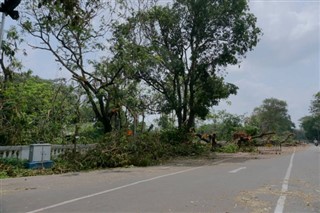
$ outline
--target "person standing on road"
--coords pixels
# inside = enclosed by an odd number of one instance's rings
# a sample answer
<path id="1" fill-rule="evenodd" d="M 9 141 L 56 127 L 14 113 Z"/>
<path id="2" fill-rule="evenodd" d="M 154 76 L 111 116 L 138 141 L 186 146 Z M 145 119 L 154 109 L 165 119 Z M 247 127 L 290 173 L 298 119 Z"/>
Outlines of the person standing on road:
<path id="1" fill-rule="evenodd" d="M 315 140 L 313 141 L 316 147 L 317 145 L 318 147 L 318 143 L 317 139 L 313 139 Z"/>

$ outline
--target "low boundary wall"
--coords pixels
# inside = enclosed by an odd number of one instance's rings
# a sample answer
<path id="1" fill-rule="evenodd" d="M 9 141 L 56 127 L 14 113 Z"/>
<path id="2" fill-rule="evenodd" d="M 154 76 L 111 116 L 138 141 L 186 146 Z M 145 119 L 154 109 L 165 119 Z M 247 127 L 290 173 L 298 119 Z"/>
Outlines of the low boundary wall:
<path id="1" fill-rule="evenodd" d="M 0 146 L 0 158 L 16 158 L 22 160 L 29 160 L 30 154 L 30 145 L 22 145 L 18 146 Z M 52 145 L 51 146 L 51 158 L 53 159 L 64 153 L 68 150 L 72 150 L 75 146 L 71 144 L 69 145 L 60 145 L 54 144 Z M 91 149 L 95 148 L 97 144 L 77 144 L 76 149 L 77 152 L 84 153 Z"/>

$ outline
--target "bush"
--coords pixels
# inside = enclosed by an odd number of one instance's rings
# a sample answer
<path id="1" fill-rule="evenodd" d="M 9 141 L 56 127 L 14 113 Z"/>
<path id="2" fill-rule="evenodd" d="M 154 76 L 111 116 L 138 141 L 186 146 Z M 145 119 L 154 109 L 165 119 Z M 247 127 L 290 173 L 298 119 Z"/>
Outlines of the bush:
<path id="1" fill-rule="evenodd" d="M 0 158 L 0 163 L 3 164 L 11 166 L 17 168 L 25 168 L 25 162 L 26 164 L 27 160 L 22 160 L 15 158 Z"/>
<path id="2" fill-rule="evenodd" d="M 191 138 L 191 134 L 187 131 L 183 129 L 173 128 L 172 129 L 168 129 L 161 132 L 160 134 L 160 138 L 161 142 L 166 143 L 173 145 L 184 143 L 188 143 L 188 142 L 192 141 Z"/>
<path id="3" fill-rule="evenodd" d="M 152 134 L 142 134 L 138 136 L 128 136 L 123 132 L 108 133 L 103 140 L 99 143 L 95 149 L 89 150 L 86 154 L 74 153 L 67 153 L 59 159 L 56 169 L 61 170 L 65 170 L 68 168 L 75 171 L 92 169 L 97 168 L 120 167 L 132 165 L 139 166 L 147 166 L 157 164 L 159 160 L 163 158 L 166 153 L 164 144 L 160 143 L 158 135 Z"/>
<path id="4" fill-rule="evenodd" d="M 170 154 L 171 157 L 184 156 L 188 156 L 201 155 L 206 153 L 210 150 L 207 145 L 208 144 L 198 143 L 182 143 L 171 147 Z"/>
<path id="5" fill-rule="evenodd" d="M 0 159 L 0 179 L 11 177 L 16 177 L 33 176 L 43 174 L 52 174 L 53 172 L 53 170 L 49 169 L 37 169 L 33 170 L 29 169 L 25 169 L 25 163 L 28 161 L 24 160 L 20 160 L 15 158 L 11 158 L 7 159 Z"/>
<path id="6" fill-rule="evenodd" d="M 0 174 L 0 179 L 8 178 L 8 176 L 6 172 L 5 171 L 1 171 Z M 0 167 L 1 169 L 1 164 Z"/>
<path id="7" fill-rule="evenodd" d="M 252 146 L 247 146 L 241 147 L 240 151 L 245 152 L 256 152 L 257 150 L 257 148 L 256 147 L 251 145 Z"/>
<path id="8" fill-rule="evenodd" d="M 230 153 L 235 153 L 239 151 L 239 149 L 237 145 L 235 144 L 228 144 L 226 145 L 221 147 L 217 149 L 217 152 Z"/>
<path id="9" fill-rule="evenodd" d="M 68 171 L 66 170 L 76 171 L 100 168 L 107 168 L 128 166 L 132 165 L 137 166 L 145 166 L 156 165 L 169 158 L 178 156 L 199 155 L 209 150 L 205 144 L 197 143 L 193 143 L 186 141 L 189 137 L 184 134 L 179 133 L 174 130 L 159 134 L 153 133 L 147 133 L 134 136 L 128 136 L 123 132 L 115 132 L 107 134 L 103 140 L 99 143 L 95 149 L 89 151 L 85 154 L 75 153 L 66 153 L 60 158 L 59 158 L 55 164 L 55 170 L 60 171 Z M 187 142 L 182 142 L 178 143 L 178 141 L 182 139 Z"/>
<path id="10" fill-rule="evenodd" d="M 24 161 L 20 161 L 15 159 L 5 160 L 6 163 L 0 162 L 0 178 L 6 177 L 29 176 L 41 174 L 48 174 L 72 172 L 102 168 L 107 168 L 131 166 L 145 166 L 156 165 L 172 157 L 185 156 L 191 156 L 200 155 L 210 151 L 208 144 L 196 143 L 191 142 L 190 135 L 182 133 L 175 129 L 159 133 L 151 132 L 134 136 L 129 136 L 124 132 L 113 132 L 108 134 L 98 143 L 96 148 L 84 153 L 67 152 L 55 159 L 54 166 L 50 169 L 29 170 L 24 168 Z"/>

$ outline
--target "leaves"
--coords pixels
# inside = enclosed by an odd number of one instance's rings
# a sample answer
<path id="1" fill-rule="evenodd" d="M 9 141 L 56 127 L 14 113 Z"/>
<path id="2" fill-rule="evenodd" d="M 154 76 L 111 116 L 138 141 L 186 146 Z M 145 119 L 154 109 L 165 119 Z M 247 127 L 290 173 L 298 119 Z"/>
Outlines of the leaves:
<path id="1" fill-rule="evenodd" d="M 305 132 L 305 136 L 310 140 L 316 139 L 320 140 L 320 92 L 319 92 L 314 95 L 314 98 L 311 102 L 310 111 L 311 115 L 306 116 L 300 119 L 301 125 L 301 126 Z"/>
<path id="2" fill-rule="evenodd" d="M 292 122 L 290 117 L 288 113 L 287 104 L 285 101 L 279 100 L 274 98 L 264 99 L 262 106 L 255 108 L 253 114 L 250 119 L 250 123 L 252 124 L 260 127 L 262 132 L 267 132 L 271 131 L 279 133 L 282 133 L 286 131 L 291 131 L 294 127 L 294 123 Z"/>
<path id="3" fill-rule="evenodd" d="M 115 32 L 116 44 L 121 46 L 121 53 L 128 54 L 125 59 L 130 60 L 131 66 L 135 69 L 136 75 L 152 88 L 163 95 L 161 107 L 164 112 L 176 111 L 179 127 L 185 124 L 192 127 L 195 117 L 203 118 L 209 113 L 209 108 L 230 95 L 235 94 L 237 89 L 235 85 L 226 83 L 223 78 L 219 77 L 218 69 L 229 64 L 236 64 L 241 57 L 255 46 L 260 35 L 260 29 L 255 26 L 255 17 L 248 12 L 248 6 L 246 1 L 214 1 L 204 0 L 198 1 L 184 0 L 175 2 L 170 6 L 156 6 L 146 10 L 142 10 L 122 24 L 117 24 Z"/>
<path id="4" fill-rule="evenodd" d="M 13 82 L 6 84 L 6 88 L 3 90 L 1 99 L 0 108 L 2 109 L 0 115 L 0 132 L 1 144 L 27 144 L 40 141 L 44 141 L 48 142 L 60 136 L 64 125 L 71 122 L 74 108 L 73 103 L 75 97 L 67 86 L 51 82 L 53 81 L 44 80 L 26 75 L 25 77 L 16 78 Z"/>

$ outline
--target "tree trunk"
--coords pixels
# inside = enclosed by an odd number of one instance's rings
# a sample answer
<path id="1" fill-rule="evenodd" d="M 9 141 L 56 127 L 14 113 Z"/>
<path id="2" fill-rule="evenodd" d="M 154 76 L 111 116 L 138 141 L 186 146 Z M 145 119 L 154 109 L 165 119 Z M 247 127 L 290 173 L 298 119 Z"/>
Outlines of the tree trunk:
<path id="1" fill-rule="evenodd" d="M 145 119 L 145 115 L 146 114 L 142 113 L 142 117 L 141 128 L 141 133 L 145 132 L 144 131 L 145 125 L 144 126 Z"/>
<path id="2" fill-rule="evenodd" d="M 109 118 L 105 117 L 103 118 L 100 120 L 99 120 L 103 125 L 104 129 L 104 133 L 107 133 L 112 131 L 112 129 L 111 120 Z"/>
<path id="3" fill-rule="evenodd" d="M 178 121 L 178 128 L 181 128 L 183 124 L 182 116 L 181 109 L 177 109 L 175 110 Z"/>
<path id="4" fill-rule="evenodd" d="M 111 119 L 110 118 L 108 113 L 107 112 L 107 108 L 104 103 L 103 98 L 104 97 L 95 95 L 95 99 L 92 94 L 92 93 L 96 94 L 96 91 L 94 91 L 87 85 L 85 81 L 81 81 L 79 82 L 86 93 L 95 115 L 99 122 L 101 122 L 104 128 L 104 133 L 107 133 L 112 131 Z M 96 97 L 98 100 L 99 105 L 98 107 L 97 104 L 95 100 Z"/>
<path id="5" fill-rule="evenodd" d="M 188 129 L 190 129 L 194 127 L 195 125 L 195 115 L 193 110 L 190 110 L 190 112 L 186 127 Z"/>
<path id="6" fill-rule="evenodd" d="M 190 77 L 189 90 L 189 100 L 188 104 L 189 110 L 189 117 L 187 123 L 187 129 L 194 127 L 195 123 L 195 112 L 194 108 L 195 102 L 194 104 L 195 100 L 194 93 L 195 93 L 194 88 L 194 81 L 192 73 L 191 73 Z"/>
<path id="7" fill-rule="evenodd" d="M 136 113 L 133 114 L 134 118 L 134 123 L 133 134 L 135 137 L 137 133 L 138 119 L 138 114 Z"/>

